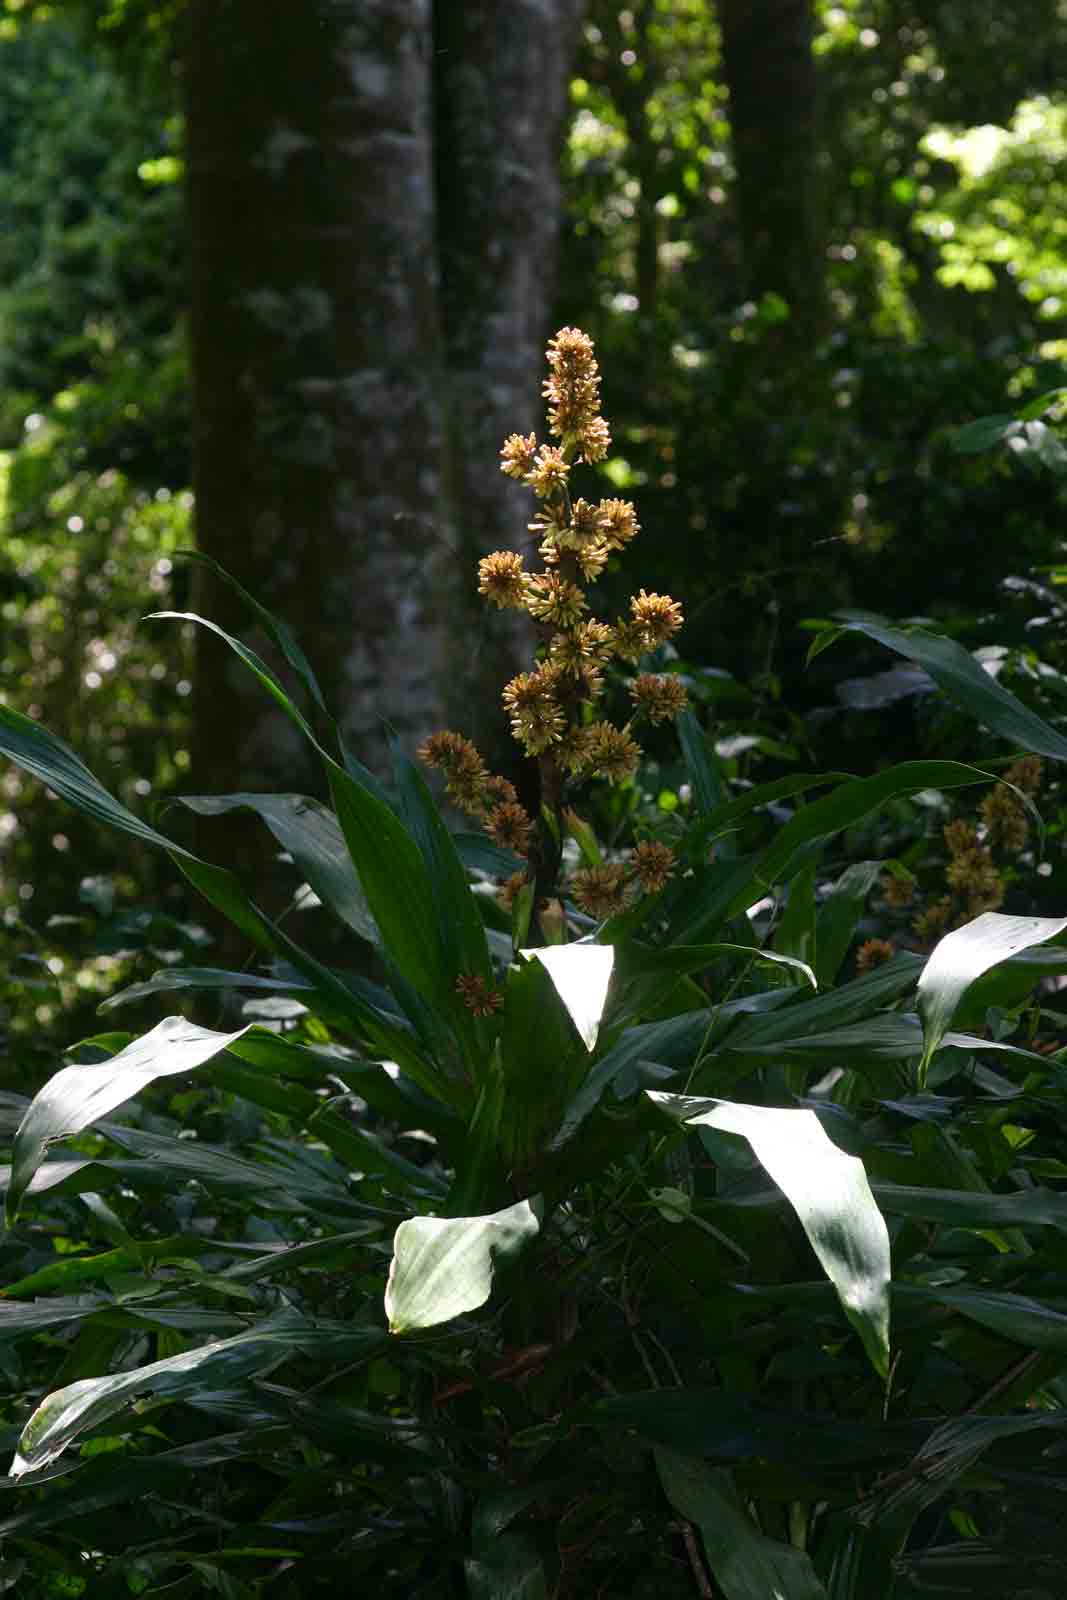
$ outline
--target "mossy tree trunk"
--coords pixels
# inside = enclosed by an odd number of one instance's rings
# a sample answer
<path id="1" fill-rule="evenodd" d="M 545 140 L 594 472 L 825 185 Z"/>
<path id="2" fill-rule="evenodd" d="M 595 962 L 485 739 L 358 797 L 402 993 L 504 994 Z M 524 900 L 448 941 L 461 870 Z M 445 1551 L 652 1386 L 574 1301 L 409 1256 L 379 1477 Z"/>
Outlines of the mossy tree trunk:
<path id="1" fill-rule="evenodd" d="M 506 8 L 484 0 L 308 0 L 301 6 L 264 6 L 261 0 L 189 0 L 186 62 L 197 517 L 199 545 L 294 627 L 356 754 L 381 768 L 386 719 L 408 745 L 447 720 L 470 729 L 489 676 L 496 690 L 507 636 L 485 651 L 470 562 L 483 550 L 517 543 L 525 532 L 526 502 L 499 472 L 497 451 L 506 432 L 534 427 L 558 219 L 557 154 L 580 0 L 518 0 Z M 297 739 L 217 639 L 205 634 L 200 649 L 193 761 L 195 786 L 205 791 L 308 788 L 315 780 Z M 199 608 L 262 647 L 229 596 L 205 577 Z"/>

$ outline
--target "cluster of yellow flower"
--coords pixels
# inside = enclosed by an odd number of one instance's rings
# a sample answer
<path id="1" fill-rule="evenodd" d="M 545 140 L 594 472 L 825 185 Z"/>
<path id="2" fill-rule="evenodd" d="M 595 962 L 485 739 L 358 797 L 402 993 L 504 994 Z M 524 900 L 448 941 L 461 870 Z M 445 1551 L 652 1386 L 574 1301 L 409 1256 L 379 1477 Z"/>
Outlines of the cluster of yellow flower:
<path id="1" fill-rule="evenodd" d="M 945 880 L 949 891 L 924 909 L 914 920 L 914 932 L 926 943 L 938 938 L 951 926 L 959 926 L 986 911 L 997 910 L 1004 901 L 1005 886 L 1002 871 L 994 857 L 994 850 L 1017 856 L 1025 847 L 1029 837 L 1029 821 L 1018 794 L 1033 795 L 1040 789 L 1043 773 L 1041 759 L 1033 755 L 1020 758 L 1004 773 L 1004 780 L 987 793 L 980 805 L 981 829 L 959 817 L 944 827 L 943 834 L 949 857 L 945 870 Z"/>
<path id="2" fill-rule="evenodd" d="M 642 591 L 630 601 L 631 615 L 611 625 L 586 618 L 588 603 L 582 584 L 596 581 L 612 553 L 623 550 L 640 531 L 632 504 L 612 497 L 593 504 L 570 496 L 569 479 L 573 462 L 602 460 L 611 441 L 608 426 L 598 412 L 600 378 L 591 340 L 582 331 L 565 327 L 548 343 L 549 374 L 543 390 L 549 403 L 549 427 L 560 443 L 539 445 L 535 435 L 511 434 L 501 450 L 501 470 L 530 487 L 543 503 L 529 528 L 538 540 L 543 570 L 529 573 L 517 551 L 497 551 L 479 563 L 479 590 L 493 605 L 523 609 L 542 626 L 546 638 L 535 670 L 519 674 L 505 688 L 503 697 L 514 735 L 529 756 L 550 753 L 565 771 L 577 776 L 599 775 L 616 782 L 634 772 L 640 751 L 628 730 L 583 716 L 582 705 L 595 705 L 603 686 L 603 667 L 613 656 L 632 662 L 669 640 L 682 624 L 682 609 L 671 597 Z M 643 673 L 632 687 L 636 706 L 657 722 L 675 715 L 685 706 L 685 688 L 676 677 Z"/>
<path id="3" fill-rule="evenodd" d="M 514 739 L 541 764 L 542 793 L 559 794 L 564 776 L 624 781 L 636 771 L 641 752 L 628 723 L 622 729 L 594 713 L 604 686 L 604 667 L 614 658 L 633 664 L 672 638 L 682 624 L 682 607 L 669 596 L 641 591 L 630 600 L 630 615 L 610 624 L 590 618 L 585 586 L 597 580 L 613 553 L 624 550 L 640 531 L 632 504 L 612 497 L 594 504 L 570 495 L 570 473 L 576 462 L 594 463 L 606 457 L 612 436 L 599 410 L 600 377 L 591 339 L 578 329 L 564 328 L 553 337 L 546 350 L 549 374 L 544 384 L 549 430 L 558 443 L 539 444 L 536 435 L 510 434 L 500 451 L 502 472 L 528 486 L 541 502 L 529 529 L 538 542 L 541 570 L 529 571 L 520 552 L 494 551 L 478 563 L 478 590 L 493 606 L 523 610 L 539 625 L 540 641 L 533 669 L 516 674 L 502 692 Z M 481 817 L 495 842 L 527 855 L 533 824 L 507 780 L 492 777 L 475 747 L 459 734 L 441 733 L 426 741 L 419 755 L 444 773 L 448 795 L 462 808 Z M 639 845 L 632 866 L 595 867 L 574 876 L 574 899 L 595 916 L 617 909 L 635 881 L 652 893 L 664 884 L 674 857 L 665 845 Z M 686 689 L 678 676 L 645 672 L 633 677 L 629 688 L 636 712 L 656 724 L 674 717 L 686 706 Z"/>

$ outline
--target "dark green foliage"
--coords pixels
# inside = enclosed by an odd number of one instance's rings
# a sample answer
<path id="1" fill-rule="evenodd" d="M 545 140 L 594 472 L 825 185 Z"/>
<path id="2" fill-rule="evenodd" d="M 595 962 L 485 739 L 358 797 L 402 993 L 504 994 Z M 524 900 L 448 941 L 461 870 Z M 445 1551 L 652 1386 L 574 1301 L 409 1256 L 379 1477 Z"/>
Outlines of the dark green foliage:
<path id="1" fill-rule="evenodd" d="M 873 782 L 887 795 L 989 780 L 965 764 L 919 762 L 865 782 L 834 773 L 739 789 L 691 719 L 684 739 L 696 803 L 676 802 L 673 841 L 697 872 L 578 941 L 518 954 L 466 873 L 420 776 L 400 764 L 398 812 L 325 753 L 339 814 L 286 797 L 233 796 L 279 833 L 358 949 L 379 948 L 384 985 L 326 965 L 208 869 L 110 800 L 69 751 L 9 713 L 0 746 L 76 805 L 167 850 L 217 902 L 226 897 L 262 945 L 261 964 L 238 974 L 186 963 L 119 998 L 142 1005 L 164 991 L 230 995 L 225 1031 L 171 1019 L 138 1040 L 117 1032 L 86 1039 L 33 1103 L 9 1094 L 0 1109 L 12 1145 L 0 1341 L 9 1386 L 3 1413 L 17 1493 L 1 1522 L 5 1562 L 27 1595 L 152 1591 L 301 1596 L 361 1581 L 383 1595 L 686 1595 L 710 1576 L 725 1596 L 903 1597 L 933 1573 L 988 1573 L 1003 1595 L 1051 1595 L 1058 1524 L 1038 1511 L 1056 1488 L 1066 1344 L 1061 1257 L 1066 1076 L 1031 1005 L 1035 978 L 1067 969 L 1062 921 L 986 915 L 924 956 L 908 952 L 858 977 L 855 946 L 868 934 L 878 863 L 837 866 Z M 455 974 L 497 987 L 500 1008 L 472 1015 L 451 987 Z M 701 864 L 716 835 L 733 840 L 723 882 Z M 988 715 L 981 681 L 953 679 L 965 710 Z M 765 811 L 823 789 L 777 831 Z M 799 951 L 838 985 L 813 995 Z M 1024 724 L 1023 707 L 1003 692 L 1005 731 Z M 703 948 L 677 940 L 688 925 L 704 929 Z"/>

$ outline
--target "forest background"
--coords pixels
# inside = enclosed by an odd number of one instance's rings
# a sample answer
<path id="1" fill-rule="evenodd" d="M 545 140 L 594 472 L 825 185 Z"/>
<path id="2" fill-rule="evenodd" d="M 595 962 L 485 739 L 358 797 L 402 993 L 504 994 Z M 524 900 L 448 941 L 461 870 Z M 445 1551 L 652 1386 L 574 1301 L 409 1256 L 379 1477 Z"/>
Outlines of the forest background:
<path id="1" fill-rule="evenodd" d="M 293 624 L 315 661 L 353 749 L 380 767 L 385 718 L 408 742 L 448 720 L 500 750 L 495 690 L 515 637 L 491 633 L 476 606 L 468 557 L 525 536 L 523 494 L 494 470 L 503 434 L 534 425 L 542 344 L 549 328 L 573 322 L 598 340 L 615 434 L 603 490 L 640 498 L 644 580 L 686 603 L 685 659 L 732 771 L 771 778 L 812 753 L 860 771 L 925 739 L 921 695 L 869 715 L 872 691 L 849 691 L 861 654 L 803 667 L 812 627 L 838 605 L 933 618 L 973 646 L 1024 644 L 1050 610 L 1033 569 L 1056 558 L 1062 490 L 1037 463 L 1055 439 L 1017 439 L 1015 454 L 951 455 L 952 428 L 972 417 L 1015 410 L 1062 381 L 1066 343 L 1064 16 L 1056 0 L 799 3 L 790 0 L 432 5 L 426 0 L 265 8 L 251 0 L 81 0 L 49 5 L 6 0 L 0 37 L 0 609 L 3 700 L 69 737 L 125 801 L 150 810 L 178 790 L 314 789 L 299 749 L 214 638 L 142 619 L 148 610 L 193 608 L 236 625 L 236 602 L 175 553 L 196 543 Z M 150 852 L 106 841 L 13 769 L 3 776 L 0 874 L 15 1032 L 38 1037 L 67 1005 L 115 982 L 117 955 L 194 940 L 182 898 Z M 607 576 L 621 593 L 629 580 L 624 556 Z M 229 853 L 252 847 L 232 826 Z"/>
<path id="2" fill-rule="evenodd" d="M 7 0 L 0 8 L 0 753 L 3 1054 L 0 1267 L 0 1593 L 290 1598 L 359 1587 L 408 1600 L 587 1600 L 607 1594 L 733 1600 L 914 1600 L 967 1593 L 1053 1600 L 1062 1590 L 1067 1337 L 1067 916 L 1067 681 L 1063 622 L 1067 295 L 1063 1 L 521 0 Z M 520 576 L 516 552 L 539 540 L 546 571 Z"/>

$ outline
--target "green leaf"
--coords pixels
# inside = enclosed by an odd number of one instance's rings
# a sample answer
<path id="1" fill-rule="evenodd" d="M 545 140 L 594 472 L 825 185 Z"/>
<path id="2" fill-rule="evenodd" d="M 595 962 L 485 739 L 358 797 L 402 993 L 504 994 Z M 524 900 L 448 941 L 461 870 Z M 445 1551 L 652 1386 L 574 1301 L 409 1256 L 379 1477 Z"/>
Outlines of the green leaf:
<path id="1" fill-rule="evenodd" d="M 858 1331 L 874 1368 L 883 1378 L 888 1374 L 890 1250 L 886 1226 L 872 1195 L 861 1161 L 842 1152 L 829 1138 L 813 1111 L 743 1105 L 647 1091 L 649 1098 L 665 1112 L 690 1127 L 708 1127 L 747 1138 L 756 1157 L 793 1206 L 821 1265 L 833 1284 L 846 1315 Z"/>
<path id="2" fill-rule="evenodd" d="M 441 816 L 421 771 L 393 742 L 393 758 L 402 807 L 402 817 L 423 858 L 436 916 L 439 940 L 451 989 L 460 974 L 489 977 L 491 970 L 484 923 L 452 837 Z"/>
<path id="3" fill-rule="evenodd" d="M 828 1600 L 807 1553 L 763 1536 L 742 1506 L 729 1471 L 659 1447 L 654 1453 L 657 1469 L 665 1494 L 678 1513 L 699 1528 L 709 1565 L 724 1600 Z"/>
<path id="4" fill-rule="evenodd" d="M 756 810 L 815 788 L 855 781 L 850 774 L 836 772 L 795 774 L 760 785 L 748 790 L 732 801 L 714 811 L 708 821 L 716 831 L 731 827 Z"/>
<path id="5" fill-rule="evenodd" d="M 1046 942 L 1067 928 L 1067 918 L 1009 916 L 988 911 L 968 924 L 945 935 L 934 948 L 918 981 L 917 1005 L 924 1032 L 924 1049 L 919 1071 L 920 1085 L 924 1082 L 930 1060 L 950 1026 L 959 1003 L 971 984 L 985 972 L 1032 946 Z"/>
<path id="6" fill-rule="evenodd" d="M 857 631 L 918 664 L 966 711 L 1016 749 L 1042 754 L 1055 760 L 1067 760 L 1067 740 L 993 678 L 972 655 L 955 641 L 921 628 L 898 628 L 880 618 L 857 612 L 840 612 L 845 630 Z M 948 787 L 943 783 L 934 783 L 927 787 Z"/>
<path id="7" fill-rule="evenodd" d="M 256 617 L 297 675 L 318 708 L 332 723 L 332 719 L 310 664 L 287 624 L 277 618 L 266 608 L 214 559 L 200 551 L 189 549 L 175 550 L 175 556 L 207 567 L 238 596 L 252 614 Z"/>
<path id="8" fill-rule="evenodd" d="M 329 1103 L 315 1112 L 308 1120 L 308 1130 L 317 1135 L 338 1159 L 353 1171 L 372 1172 L 384 1179 L 387 1186 L 402 1194 L 411 1191 L 443 1198 L 445 1186 L 435 1175 L 424 1171 L 394 1152 L 376 1134 L 344 1116 Z"/>
<path id="9" fill-rule="evenodd" d="M 816 968 L 820 987 L 829 987 L 834 981 L 847 953 L 859 921 L 863 914 L 866 899 L 879 876 L 883 863 L 879 861 L 864 861 L 852 864 L 843 872 L 819 910 L 816 929 Z"/>
<path id="10" fill-rule="evenodd" d="M 530 1538 L 518 1533 L 504 1533 L 482 1552 L 465 1560 L 464 1569 L 470 1600 L 547 1600 L 548 1593 L 542 1560 L 535 1544 Z"/>
<path id="11" fill-rule="evenodd" d="M 726 910 L 730 917 L 743 911 L 786 876 L 799 850 L 818 845 L 884 807 L 891 799 L 929 789 L 944 789 L 997 781 L 994 775 L 977 768 L 950 761 L 919 761 L 902 763 L 873 776 L 840 784 L 834 792 L 800 809 L 778 833 L 773 844 L 755 861 L 752 881 L 736 894 Z"/>
<path id="12" fill-rule="evenodd" d="M 1025 1296 L 981 1289 L 962 1288 L 929 1290 L 936 1300 L 1005 1338 L 1033 1349 L 1067 1354 L 1067 1316 Z"/>
<path id="13" fill-rule="evenodd" d="M 1018 413 L 1020 420 L 1025 421 L 1037 420 L 1055 406 L 1062 405 L 1067 396 L 1067 387 L 1059 386 L 1043 393 L 1030 400 Z"/>
<path id="14" fill-rule="evenodd" d="M 438 1325 L 482 1306 L 491 1294 L 496 1261 L 510 1259 L 520 1252 L 540 1230 L 540 1201 L 525 1200 L 488 1216 L 460 1218 L 416 1217 L 401 1223 L 395 1234 L 393 1255 L 385 1297 L 385 1309 L 392 1334 L 404 1334 Z"/>
<path id="15" fill-rule="evenodd" d="M 805 961 L 755 946 L 724 942 L 716 942 L 698 946 L 676 945 L 656 948 L 630 944 L 617 952 L 617 960 L 627 978 L 663 975 L 678 977 L 705 969 L 722 956 L 736 956 L 748 961 L 786 968 L 802 975 L 813 988 L 817 987 L 815 973 Z"/>
<path id="16" fill-rule="evenodd" d="M 501 848 L 481 834 L 458 832 L 451 837 L 462 864 L 469 869 L 481 871 L 497 877 L 508 878 L 525 867 L 525 860 L 513 852 Z"/>
<path id="17" fill-rule="evenodd" d="M 247 1028 L 227 1035 L 200 1028 L 181 1017 L 169 1017 L 109 1060 L 97 1064 L 67 1066 L 54 1075 L 34 1097 L 19 1126 L 14 1143 L 11 1178 L 6 1200 L 6 1215 L 9 1226 L 14 1221 L 22 1198 L 49 1145 L 77 1133 L 136 1095 L 157 1077 L 190 1072 L 236 1042 Z"/>
<path id="18" fill-rule="evenodd" d="M 791 956 L 803 962 L 814 964 L 816 960 L 816 919 L 815 900 L 816 862 L 814 858 L 806 863 L 790 882 L 786 906 L 774 932 L 775 947 L 781 954 Z"/>
<path id="19" fill-rule="evenodd" d="M 913 986 L 923 966 L 922 957 L 909 953 L 901 953 L 868 974 L 813 998 L 800 998 L 770 1013 L 744 1018 L 728 1035 L 730 1049 L 746 1050 L 750 1047 L 757 1048 L 854 1024 L 877 1012 Z"/>
<path id="20" fill-rule="evenodd" d="M 520 953 L 528 960 L 537 959 L 546 970 L 578 1033 L 590 1052 L 595 1048 L 613 971 L 615 951 L 611 946 L 575 943 L 524 950 Z"/>
<path id="21" fill-rule="evenodd" d="M 998 445 L 1020 428 L 1019 419 L 1013 415 L 1001 414 L 980 418 L 951 430 L 948 436 L 951 449 L 962 454 L 975 454 L 983 452 Z"/>
<path id="22" fill-rule="evenodd" d="M 691 710 L 685 710 L 678 717 L 675 724 L 682 750 L 697 812 L 704 817 L 710 815 L 728 799 L 717 764 L 717 760 L 699 723 Z"/>
<path id="23" fill-rule="evenodd" d="M 288 1307 L 253 1329 L 134 1370 L 102 1378 L 82 1380 L 46 1396 L 24 1427 L 9 1475 L 15 1478 L 42 1468 L 57 1459 L 73 1441 L 147 1395 L 160 1400 L 224 1385 L 277 1366 L 299 1349 L 313 1356 L 320 1341 L 313 1324 Z"/>
<path id="24" fill-rule="evenodd" d="M 302 978 L 284 979 L 247 973 L 207 968 L 172 968 L 160 969 L 146 981 L 131 985 L 105 999 L 97 1008 L 100 1013 L 161 993 L 188 990 L 209 990 L 258 989 L 275 993 L 312 990 L 314 986 Z"/>
<path id="25" fill-rule="evenodd" d="M 177 796 L 175 802 L 202 816 L 216 816 L 247 808 L 258 815 L 284 850 L 292 856 L 294 864 L 324 904 L 360 937 L 378 945 L 379 933 L 345 843 L 344 836 L 334 814 L 320 802 L 302 795 L 237 793 L 223 796 Z"/>
<path id="26" fill-rule="evenodd" d="M 278 678 L 256 653 L 217 624 L 194 613 L 168 611 L 149 614 L 146 620 L 174 620 L 196 624 L 211 631 L 223 640 L 249 668 L 278 705 L 320 754 L 326 756 L 309 723 L 292 701 Z"/>
<path id="27" fill-rule="evenodd" d="M 1051 1226 L 1067 1230 L 1067 1194 L 1040 1187 L 1029 1188 L 1010 1193 L 987 1193 L 873 1182 L 872 1190 L 882 1212 L 944 1223 L 956 1227 L 984 1230 L 1017 1227 Z"/>
<path id="28" fill-rule="evenodd" d="M 691 1061 L 708 1032 L 713 1013 L 702 1009 L 659 1021 L 631 1027 L 593 1067 L 567 1106 L 559 1129 L 551 1143 L 553 1152 L 562 1149 L 599 1102 L 606 1089 L 624 1075 L 632 1072 L 641 1061 L 652 1061 L 672 1066 Z"/>
<path id="29" fill-rule="evenodd" d="M 223 912 L 255 945 L 270 947 L 271 941 L 264 918 L 249 902 L 235 877 L 228 870 L 206 863 L 147 824 L 108 792 L 66 744 L 38 724 L 5 706 L 0 705 L 0 751 L 84 814 L 168 852 L 180 869 L 217 909 Z"/>
<path id="30" fill-rule="evenodd" d="M 506 1168 L 525 1168 L 557 1130 L 563 1110 L 588 1070 L 588 1051 L 552 980 L 547 963 L 521 956 L 507 970 L 500 1026 L 500 1061 L 501 1093 L 483 1108 L 481 1124 L 488 1136 L 485 1118 L 491 1109 L 499 1122 L 497 1141 Z"/>
<path id="31" fill-rule="evenodd" d="M 435 1002 L 450 1012 L 456 996 L 447 980 L 436 920 L 430 913 L 435 904 L 434 891 L 420 849 L 409 831 L 389 807 L 332 761 L 327 769 L 336 812 L 348 849 L 386 951 L 406 981 L 428 1002 Z"/>

